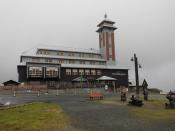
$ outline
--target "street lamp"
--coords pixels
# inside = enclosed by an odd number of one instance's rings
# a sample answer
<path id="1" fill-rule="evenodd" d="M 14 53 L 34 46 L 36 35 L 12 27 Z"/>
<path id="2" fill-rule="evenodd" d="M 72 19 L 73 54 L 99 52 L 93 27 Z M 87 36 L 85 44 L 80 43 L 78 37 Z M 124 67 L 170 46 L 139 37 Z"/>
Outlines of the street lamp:
<path id="1" fill-rule="evenodd" d="M 136 98 L 139 99 L 139 81 L 138 68 L 141 68 L 141 66 L 142 65 L 138 64 L 138 59 L 136 55 L 136 54 L 133 55 L 135 56 L 131 58 L 131 61 L 134 61 L 135 67 L 135 73 L 136 87 Z"/>

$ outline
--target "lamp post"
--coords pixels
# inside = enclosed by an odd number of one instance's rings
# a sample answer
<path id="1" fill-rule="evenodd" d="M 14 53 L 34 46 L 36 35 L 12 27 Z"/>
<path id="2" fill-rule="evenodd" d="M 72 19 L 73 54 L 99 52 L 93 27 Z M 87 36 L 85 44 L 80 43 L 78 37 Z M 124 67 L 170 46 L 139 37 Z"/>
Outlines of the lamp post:
<path id="1" fill-rule="evenodd" d="M 138 64 L 138 59 L 136 55 L 136 54 L 133 55 L 135 56 L 131 58 L 131 61 L 134 61 L 135 67 L 135 74 L 136 88 L 136 98 L 139 99 L 139 81 L 138 68 L 141 68 L 141 66 L 142 65 Z"/>

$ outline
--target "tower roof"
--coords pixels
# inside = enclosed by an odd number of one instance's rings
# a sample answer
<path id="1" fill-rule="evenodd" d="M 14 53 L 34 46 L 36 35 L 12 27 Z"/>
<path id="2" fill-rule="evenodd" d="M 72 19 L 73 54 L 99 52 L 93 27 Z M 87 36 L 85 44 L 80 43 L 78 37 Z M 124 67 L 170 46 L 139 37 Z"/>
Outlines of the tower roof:
<path id="1" fill-rule="evenodd" d="M 104 20 L 100 22 L 97 26 L 98 27 L 99 27 L 105 23 L 109 24 L 113 24 L 111 25 L 115 24 L 115 22 L 108 19 L 104 19 Z"/>
<path id="2" fill-rule="evenodd" d="M 104 16 L 104 20 L 103 20 L 96 26 L 99 27 L 97 31 L 95 32 L 99 32 L 102 31 L 103 28 L 106 28 L 114 30 L 117 29 L 114 25 L 116 23 L 114 21 L 107 19 L 107 15 L 105 14 Z"/>
<path id="3" fill-rule="evenodd" d="M 104 15 L 104 20 L 97 25 L 97 27 L 99 27 L 105 23 L 109 24 L 113 24 L 112 25 L 116 23 L 108 19 L 107 18 L 107 14 Z"/>

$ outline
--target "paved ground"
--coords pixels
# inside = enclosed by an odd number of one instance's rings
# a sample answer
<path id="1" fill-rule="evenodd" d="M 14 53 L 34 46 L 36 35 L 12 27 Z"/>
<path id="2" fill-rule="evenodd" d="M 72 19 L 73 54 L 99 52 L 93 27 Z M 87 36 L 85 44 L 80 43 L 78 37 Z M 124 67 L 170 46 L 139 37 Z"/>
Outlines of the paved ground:
<path id="1" fill-rule="evenodd" d="M 93 101 L 93 102 L 86 99 L 86 93 L 84 93 L 77 95 L 69 94 L 65 94 L 63 93 L 57 96 L 55 94 L 51 93 L 47 95 L 43 94 L 41 94 L 39 98 L 36 93 L 24 93 L 24 92 L 19 94 L 15 97 L 14 98 L 12 94 L 0 94 L 0 102 L 4 103 L 9 101 L 13 104 L 20 104 L 28 102 L 37 101 L 49 101 L 57 103 L 62 106 L 62 107 L 66 113 L 68 113 L 71 117 L 73 122 L 72 125 L 72 129 L 76 130 L 85 131 L 83 130 L 98 131 L 151 131 L 169 131 L 173 130 L 172 124 L 175 124 L 175 123 L 170 123 L 163 121 L 149 121 L 141 120 L 132 115 L 129 111 L 129 107 L 124 103 L 118 101 L 116 104 L 112 104 L 106 103 L 102 101 Z M 112 94 L 113 93 L 108 93 L 106 94 L 105 95 L 106 99 L 113 99 L 117 101 L 120 97 Z M 158 97 L 156 95 L 152 97 Z M 163 98 L 159 97 L 158 98 L 162 99 Z"/>

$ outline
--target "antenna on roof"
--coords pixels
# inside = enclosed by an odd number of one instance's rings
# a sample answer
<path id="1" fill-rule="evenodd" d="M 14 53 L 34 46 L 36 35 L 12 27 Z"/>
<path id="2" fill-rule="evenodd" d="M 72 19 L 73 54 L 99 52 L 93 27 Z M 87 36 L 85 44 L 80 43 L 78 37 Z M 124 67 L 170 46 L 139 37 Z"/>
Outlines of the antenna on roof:
<path id="1" fill-rule="evenodd" d="M 105 12 L 104 18 L 107 19 L 107 14 Z"/>

